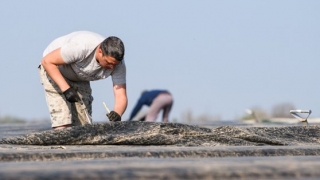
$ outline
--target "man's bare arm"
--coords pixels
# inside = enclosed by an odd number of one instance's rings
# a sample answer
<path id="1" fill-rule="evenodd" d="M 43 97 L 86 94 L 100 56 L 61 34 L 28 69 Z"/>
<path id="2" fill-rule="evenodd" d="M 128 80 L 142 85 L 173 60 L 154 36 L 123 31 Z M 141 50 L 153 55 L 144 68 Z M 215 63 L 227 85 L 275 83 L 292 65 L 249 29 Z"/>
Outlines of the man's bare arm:
<path id="1" fill-rule="evenodd" d="M 122 84 L 120 85 L 113 85 L 113 87 L 115 99 L 114 111 L 118 113 L 121 117 L 125 111 L 127 107 L 128 100 L 126 90 L 126 84 Z"/>
<path id="2" fill-rule="evenodd" d="M 44 57 L 43 58 L 41 62 L 42 66 L 44 67 L 46 71 L 53 80 L 59 87 L 62 92 L 63 92 L 69 88 L 71 88 L 70 87 L 62 75 L 58 68 L 58 65 L 61 65 L 66 64 L 63 60 L 61 56 L 61 51 L 60 53 L 61 48 L 59 48 L 51 52 Z"/>

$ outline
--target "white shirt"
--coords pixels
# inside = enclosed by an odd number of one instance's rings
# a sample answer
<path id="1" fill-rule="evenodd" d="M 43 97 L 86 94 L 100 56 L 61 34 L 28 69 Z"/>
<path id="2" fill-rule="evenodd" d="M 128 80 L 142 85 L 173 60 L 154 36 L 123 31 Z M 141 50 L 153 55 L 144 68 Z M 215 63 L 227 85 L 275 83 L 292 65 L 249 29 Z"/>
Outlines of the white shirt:
<path id="1" fill-rule="evenodd" d="M 72 81 L 93 81 L 102 79 L 106 78 L 111 75 L 114 84 L 126 84 L 126 68 L 124 60 L 119 64 L 112 70 L 106 70 L 96 61 L 95 54 L 96 47 L 106 38 L 96 33 L 85 31 L 77 31 L 58 38 L 51 42 L 45 50 L 42 56 L 45 56 L 52 51 L 56 49 L 61 48 L 61 54 L 63 61 L 67 64 L 59 66 L 60 71 L 64 77 Z"/>

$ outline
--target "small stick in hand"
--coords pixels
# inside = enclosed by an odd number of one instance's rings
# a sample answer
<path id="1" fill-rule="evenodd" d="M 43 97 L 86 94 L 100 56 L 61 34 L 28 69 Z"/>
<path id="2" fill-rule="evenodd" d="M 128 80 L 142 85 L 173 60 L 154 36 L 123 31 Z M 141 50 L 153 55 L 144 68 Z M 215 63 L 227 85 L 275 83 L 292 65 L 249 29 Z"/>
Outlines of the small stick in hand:
<path id="1" fill-rule="evenodd" d="M 110 111 L 104 102 L 103 103 L 103 104 L 108 113 L 110 113 Z"/>

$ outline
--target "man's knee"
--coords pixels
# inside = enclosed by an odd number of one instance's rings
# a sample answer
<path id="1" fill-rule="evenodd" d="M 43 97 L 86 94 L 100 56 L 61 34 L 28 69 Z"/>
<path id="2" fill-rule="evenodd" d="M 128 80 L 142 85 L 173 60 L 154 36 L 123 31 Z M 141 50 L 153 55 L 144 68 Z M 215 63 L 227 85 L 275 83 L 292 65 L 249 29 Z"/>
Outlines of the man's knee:
<path id="1" fill-rule="evenodd" d="M 62 129 L 69 128 L 73 125 L 70 124 L 66 124 L 68 125 L 65 125 L 53 127 L 54 130 Z"/>

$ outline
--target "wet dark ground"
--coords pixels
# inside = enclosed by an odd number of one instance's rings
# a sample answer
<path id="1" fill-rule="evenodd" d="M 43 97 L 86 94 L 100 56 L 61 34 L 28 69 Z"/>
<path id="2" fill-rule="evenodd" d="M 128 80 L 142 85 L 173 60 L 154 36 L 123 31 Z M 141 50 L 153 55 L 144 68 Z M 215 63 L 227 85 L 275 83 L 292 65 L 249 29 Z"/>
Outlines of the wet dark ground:
<path id="1" fill-rule="evenodd" d="M 318 140 L 320 135 L 320 126 L 316 125 L 304 126 L 296 125 L 262 124 L 249 125 L 238 123 L 220 123 L 201 125 L 190 125 L 175 123 L 163 123 L 123 122 L 115 124 L 105 123 L 98 123 L 92 126 L 74 128 L 57 132 L 50 130 L 50 123 L 11 124 L 0 124 L 0 179 L 320 179 L 320 144 Z"/>

